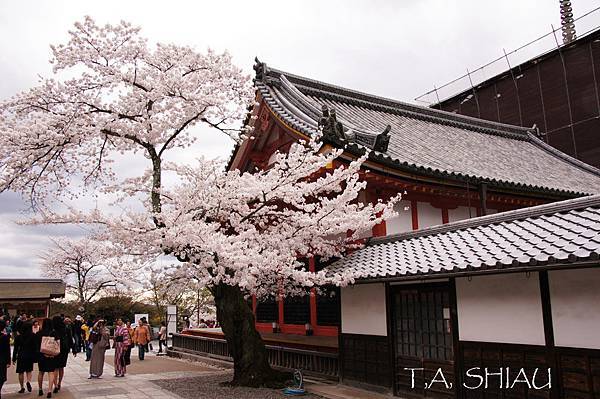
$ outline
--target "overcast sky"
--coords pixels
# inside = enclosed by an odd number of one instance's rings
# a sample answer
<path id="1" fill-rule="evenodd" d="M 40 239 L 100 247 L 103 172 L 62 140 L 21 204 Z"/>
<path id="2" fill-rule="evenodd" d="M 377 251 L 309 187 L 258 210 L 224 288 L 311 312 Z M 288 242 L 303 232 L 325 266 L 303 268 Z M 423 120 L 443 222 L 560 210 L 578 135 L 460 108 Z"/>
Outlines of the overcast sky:
<path id="1" fill-rule="evenodd" d="M 410 102 L 419 95 L 487 62 L 540 36 L 560 25 L 559 0 L 456 0 L 272 1 L 57 1 L 19 1 L 0 2 L 0 98 L 4 99 L 36 84 L 38 75 L 50 76 L 49 45 L 66 42 L 68 29 L 85 15 L 90 15 L 99 23 L 115 23 L 122 19 L 142 27 L 142 34 L 154 42 L 159 41 L 192 46 L 201 51 L 209 47 L 219 51 L 227 49 L 233 56 L 235 63 L 251 74 L 255 56 L 279 69 L 382 96 Z M 40 277 L 37 256 L 48 244 L 50 235 L 77 236 L 86 233 L 79 227 L 25 227 L 14 225 L 24 205 L 16 194 L 0 194 L 0 277 Z M 196 147 L 197 155 L 227 157 L 233 147 L 230 140 L 217 134 L 202 131 L 203 138 Z M 575 18 L 600 5 L 598 0 L 572 0 Z M 579 32 L 600 25 L 600 12 L 596 12 L 576 26 Z"/>

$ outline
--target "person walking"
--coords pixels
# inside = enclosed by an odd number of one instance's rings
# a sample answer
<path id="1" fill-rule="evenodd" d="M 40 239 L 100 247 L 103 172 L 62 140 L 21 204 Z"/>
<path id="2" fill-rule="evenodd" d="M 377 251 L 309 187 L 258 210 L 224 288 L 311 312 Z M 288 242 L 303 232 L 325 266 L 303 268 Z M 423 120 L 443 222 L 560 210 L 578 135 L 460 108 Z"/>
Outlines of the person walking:
<path id="1" fill-rule="evenodd" d="M 161 321 L 161 326 L 159 332 L 159 349 L 158 353 L 161 354 L 163 345 L 164 345 L 165 349 L 165 353 L 167 349 L 167 329 L 165 321 Z"/>
<path id="2" fill-rule="evenodd" d="M 90 379 L 97 378 L 102 378 L 105 356 L 105 352 L 110 346 L 110 337 L 108 328 L 106 328 L 104 320 L 100 320 L 92 326 L 92 331 L 90 335 L 90 343 L 92 347 L 90 366 Z"/>
<path id="3" fill-rule="evenodd" d="M 46 397 L 51 399 L 52 395 L 52 392 L 56 382 L 55 372 L 57 368 L 57 356 L 52 356 L 42 353 L 42 342 L 45 337 L 51 337 L 55 340 L 59 339 L 54 329 L 51 319 L 47 318 L 42 320 L 42 325 L 39 335 L 38 333 L 39 340 L 36 346 L 38 349 L 38 395 L 43 397 L 43 383 L 44 375 L 48 373 L 48 389 Z"/>
<path id="4" fill-rule="evenodd" d="M 91 357 L 92 347 L 90 340 L 90 335 L 94 324 L 92 320 L 90 319 L 82 325 L 82 331 L 83 331 L 85 335 L 83 336 L 85 347 L 85 352 L 86 356 L 85 361 L 90 361 Z"/>
<path id="5" fill-rule="evenodd" d="M 147 352 L 148 343 L 150 342 L 151 338 L 150 332 L 144 318 L 141 318 L 139 324 L 134 331 L 134 340 L 138 347 L 138 356 L 139 360 L 143 361 L 145 357 L 145 352 Z"/>
<path id="6" fill-rule="evenodd" d="M 126 362 L 125 355 L 130 343 L 129 333 L 121 318 L 116 320 L 116 328 L 114 334 L 114 348 L 115 350 L 114 359 L 115 377 L 125 377 L 126 369 Z"/>
<path id="7" fill-rule="evenodd" d="M 37 344 L 37 337 L 34 331 L 34 324 L 37 324 L 37 321 L 28 320 L 20 324 L 21 329 L 15 337 L 13 350 L 12 361 L 16 366 L 16 372 L 18 376 L 20 387 L 19 393 L 24 393 L 26 389 L 30 393 L 32 390 L 31 381 L 33 368 L 37 358 L 38 349 Z"/>
<path id="8" fill-rule="evenodd" d="M 83 345 L 82 335 L 82 331 L 83 319 L 81 315 L 77 315 L 71 326 L 72 327 L 72 331 L 74 346 L 77 353 L 80 353 Z"/>
<path id="9" fill-rule="evenodd" d="M 4 319 L 0 319 L 0 399 L 3 385 L 7 380 L 7 369 L 11 366 L 10 343 L 10 338 L 6 331 L 6 327 L 7 323 Z"/>
<path id="10" fill-rule="evenodd" d="M 58 393 L 61 388 L 62 381 L 64 377 L 64 370 L 67 364 L 69 352 L 72 351 L 75 357 L 77 353 L 74 346 L 71 328 L 71 322 L 69 318 L 63 318 L 60 316 L 55 316 L 52 320 L 57 338 L 60 339 L 60 353 L 57 357 L 57 381 L 54 388 L 54 393 Z"/>
<path id="11" fill-rule="evenodd" d="M 131 362 L 131 353 L 132 349 L 135 345 L 134 338 L 133 340 L 134 334 L 134 330 L 129 320 L 127 320 L 126 323 L 126 328 L 128 332 L 129 338 L 129 344 L 126 349 L 126 351 L 124 357 L 125 361 L 125 365 L 129 365 Z"/>

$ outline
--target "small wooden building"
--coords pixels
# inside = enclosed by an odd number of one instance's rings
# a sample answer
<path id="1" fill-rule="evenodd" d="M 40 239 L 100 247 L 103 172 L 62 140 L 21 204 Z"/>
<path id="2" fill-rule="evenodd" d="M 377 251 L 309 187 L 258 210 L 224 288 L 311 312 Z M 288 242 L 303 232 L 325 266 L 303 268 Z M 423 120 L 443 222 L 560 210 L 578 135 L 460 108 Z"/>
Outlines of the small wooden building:
<path id="1" fill-rule="evenodd" d="M 49 313 L 50 300 L 65 297 L 66 284 L 59 279 L 0 279 L 0 309 L 4 314 L 8 314 L 12 316 L 23 313 L 37 317 L 47 317 Z"/>
<path id="2" fill-rule="evenodd" d="M 600 281 L 598 271 L 598 197 L 569 200 L 600 193 L 600 170 L 557 150 L 538 137 L 538 130 L 498 123 L 378 97 L 280 71 L 257 61 L 255 83 L 257 94 L 253 137 L 235 148 L 228 167 L 248 172 L 268 168 L 276 151 L 286 151 L 292 143 L 315 134 L 322 127 L 324 145 L 345 149 L 333 168 L 349 161 L 372 149 L 361 173 L 368 185 L 360 200 L 373 202 L 403 192 L 398 215 L 362 235 L 371 238 L 367 247 L 332 265 L 332 271 L 347 267 L 361 272 L 363 279 L 355 286 L 342 289 L 332 299 L 315 296 L 272 302 L 253 302 L 258 330 L 295 334 L 339 336 L 339 376 L 343 382 L 361 384 L 403 395 L 450 397 L 456 396 L 497 397 L 507 392 L 515 397 L 552 397 L 566 392 L 597 395 L 598 341 L 582 329 L 597 328 L 600 315 L 591 305 L 598 299 L 593 289 Z M 503 388 L 474 391 L 462 387 L 462 373 L 472 367 L 518 367 L 506 376 L 512 381 L 519 368 L 551 368 L 556 390 L 524 390 L 519 382 L 509 393 Z M 453 385 L 449 388 L 436 383 L 425 389 L 438 368 Z M 326 267 L 317 259 L 308 259 L 310 271 Z M 404 368 L 426 369 L 412 374 Z"/>

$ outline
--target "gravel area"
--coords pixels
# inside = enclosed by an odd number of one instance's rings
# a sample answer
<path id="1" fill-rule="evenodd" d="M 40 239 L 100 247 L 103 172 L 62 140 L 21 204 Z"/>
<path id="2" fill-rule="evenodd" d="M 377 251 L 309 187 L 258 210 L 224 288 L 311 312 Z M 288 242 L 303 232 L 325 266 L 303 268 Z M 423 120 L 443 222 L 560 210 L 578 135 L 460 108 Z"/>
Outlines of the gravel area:
<path id="1" fill-rule="evenodd" d="M 284 395 L 282 390 L 263 388 L 256 388 L 234 387 L 221 386 L 220 383 L 231 380 L 231 372 L 194 377 L 159 380 L 151 381 L 162 388 L 178 395 L 183 398 L 190 399 L 278 399 L 289 397 Z M 306 394 L 303 398 L 317 399 L 323 397 L 311 394 Z"/>

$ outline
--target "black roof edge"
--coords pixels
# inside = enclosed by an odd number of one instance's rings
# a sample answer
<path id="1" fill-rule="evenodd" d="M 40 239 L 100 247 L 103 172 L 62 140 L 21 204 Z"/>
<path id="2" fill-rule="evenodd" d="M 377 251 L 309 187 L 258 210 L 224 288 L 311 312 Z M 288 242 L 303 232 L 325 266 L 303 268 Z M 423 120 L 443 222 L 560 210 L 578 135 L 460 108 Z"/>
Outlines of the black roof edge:
<path id="1" fill-rule="evenodd" d="M 430 236 L 449 232 L 462 230 L 487 225 L 520 220 L 552 214 L 571 211 L 591 207 L 600 207 L 600 194 L 596 195 L 588 196 L 525 208 L 478 217 L 430 227 L 423 229 L 395 234 L 384 237 L 371 238 L 367 240 L 367 246 L 383 244 L 426 236 Z"/>

